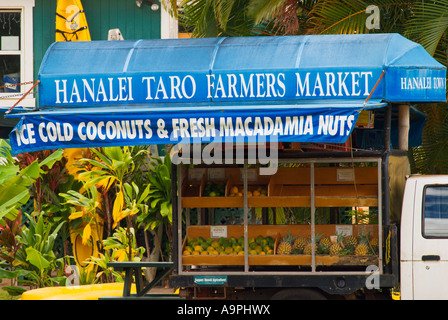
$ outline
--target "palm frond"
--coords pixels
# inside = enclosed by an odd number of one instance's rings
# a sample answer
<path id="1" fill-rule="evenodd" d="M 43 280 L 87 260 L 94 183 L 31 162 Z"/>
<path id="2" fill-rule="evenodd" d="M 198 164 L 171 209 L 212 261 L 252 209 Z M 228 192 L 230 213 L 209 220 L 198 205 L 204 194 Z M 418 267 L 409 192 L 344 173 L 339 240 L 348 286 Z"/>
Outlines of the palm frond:
<path id="1" fill-rule="evenodd" d="M 311 12 L 312 17 L 310 21 L 314 29 L 314 33 L 325 34 L 345 34 L 379 32 L 397 32 L 397 27 L 401 30 L 406 18 L 409 14 L 412 7 L 411 1 L 397 0 L 378 0 L 374 2 L 380 11 L 380 29 L 376 30 L 367 28 L 366 21 L 370 14 L 365 11 L 372 3 L 372 1 L 330 0 L 323 0 L 316 4 Z"/>
<path id="2" fill-rule="evenodd" d="M 419 43 L 432 55 L 436 53 L 439 43 L 445 35 L 448 27 L 448 0 L 441 0 L 439 1 L 424 1 L 416 3 L 415 4 L 413 9 L 414 15 L 410 18 L 405 35 L 411 39 Z"/>
<path id="3" fill-rule="evenodd" d="M 448 173 L 448 155 L 446 151 L 448 147 L 448 112 L 446 108 L 446 104 L 437 104 L 425 106 L 425 110 L 427 115 L 427 120 L 422 137 L 422 145 L 411 150 L 412 157 L 413 171 L 424 174 L 444 173 Z"/>
<path id="4" fill-rule="evenodd" d="M 160 0 L 161 3 L 164 9 L 172 16 L 177 19 L 178 17 L 178 1 L 176 0 Z"/>
<path id="5" fill-rule="evenodd" d="M 283 7 L 288 0 L 253 0 L 249 2 L 247 9 L 248 15 L 252 17 L 256 24 L 262 23 L 264 21 L 269 21 L 273 19 L 278 15 L 279 9 Z"/>

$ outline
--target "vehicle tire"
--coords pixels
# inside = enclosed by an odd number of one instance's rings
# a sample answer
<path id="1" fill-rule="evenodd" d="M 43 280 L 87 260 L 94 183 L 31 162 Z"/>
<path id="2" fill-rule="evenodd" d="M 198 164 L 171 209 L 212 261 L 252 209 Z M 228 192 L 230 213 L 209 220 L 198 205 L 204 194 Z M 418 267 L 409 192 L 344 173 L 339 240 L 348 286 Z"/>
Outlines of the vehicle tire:
<path id="1" fill-rule="evenodd" d="M 286 289 L 278 292 L 274 294 L 271 298 L 271 300 L 327 300 L 327 298 L 320 292 L 316 290 L 312 289 Z"/>

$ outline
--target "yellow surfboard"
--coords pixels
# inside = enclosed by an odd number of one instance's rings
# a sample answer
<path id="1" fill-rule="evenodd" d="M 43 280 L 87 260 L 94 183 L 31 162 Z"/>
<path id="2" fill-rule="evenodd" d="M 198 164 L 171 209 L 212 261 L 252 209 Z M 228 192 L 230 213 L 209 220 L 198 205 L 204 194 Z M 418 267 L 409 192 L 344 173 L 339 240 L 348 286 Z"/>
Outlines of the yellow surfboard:
<path id="1" fill-rule="evenodd" d="M 84 11 L 80 0 L 57 0 L 56 19 L 56 41 L 90 41 L 91 39 Z"/>

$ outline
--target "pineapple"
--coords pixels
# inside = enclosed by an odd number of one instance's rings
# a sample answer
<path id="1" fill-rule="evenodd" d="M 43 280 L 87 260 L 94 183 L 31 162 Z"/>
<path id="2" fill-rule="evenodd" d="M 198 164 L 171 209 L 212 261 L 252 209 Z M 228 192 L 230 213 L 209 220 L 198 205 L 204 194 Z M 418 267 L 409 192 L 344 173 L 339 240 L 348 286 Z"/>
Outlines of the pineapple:
<path id="1" fill-rule="evenodd" d="M 312 253 L 312 243 L 310 242 L 308 243 L 307 243 L 304 249 L 303 253 L 307 255 L 311 255 Z M 315 247 L 314 251 L 316 252 L 317 250 L 317 246 L 315 243 L 314 249 Z"/>
<path id="2" fill-rule="evenodd" d="M 306 245 L 304 249 L 303 253 L 307 255 L 311 255 L 312 253 L 312 241 L 311 237 L 310 237 L 307 244 Z M 316 253 L 318 248 L 317 243 L 319 243 L 323 235 L 319 234 L 316 234 L 315 238 L 314 251 Z"/>
<path id="3" fill-rule="evenodd" d="M 303 237 L 299 236 L 294 240 L 293 247 L 293 251 L 297 253 L 303 253 L 303 251 L 307 243 L 307 239 Z"/>
<path id="4" fill-rule="evenodd" d="M 372 238 L 370 241 L 371 246 L 374 248 L 378 248 L 379 244 L 379 239 L 377 238 Z"/>
<path id="5" fill-rule="evenodd" d="M 292 236 L 289 231 L 288 231 L 287 235 L 283 238 L 282 239 L 277 248 L 277 254 L 284 255 L 286 254 L 287 255 L 291 254 L 293 248 L 293 244 L 295 239 L 295 237 L 292 237 Z"/>
<path id="6" fill-rule="evenodd" d="M 329 254 L 332 255 L 340 255 L 344 247 L 343 238 L 344 240 L 344 235 L 341 233 L 340 233 L 335 235 L 337 236 L 336 242 L 331 245 L 329 250 Z"/>
<path id="7" fill-rule="evenodd" d="M 332 244 L 330 238 L 328 237 L 322 237 L 320 241 L 319 242 L 319 248 L 321 252 L 321 253 L 326 254 L 330 253 L 329 252 L 329 250 Z"/>
<path id="8" fill-rule="evenodd" d="M 360 234 L 360 238 L 359 243 L 356 247 L 355 250 L 355 255 L 367 255 L 369 251 L 370 247 L 369 238 L 369 233 L 363 233 L 365 234 Z"/>
<path id="9" fill-rule="evenodd" d="M 355 249 L 355 255 L 367 255 L 369 250 L 369 246 L 368 245 L 364 243 L 361 243 L 357 245 Z"/>
<path id="10" fill-rule="evenodd" d="M 278 246 L 277 250 L 277 254 L 281 255 L 290 254 L 292 250 L 292 247 L 290 243 L 286 241 L 282 241 Z"/>
<path id="11" fill-rule="evenodd" d="M 345 247 L 351 248 L 355 248 L 356 247 L 358 243 L 358 239 L 354 236 L 352 235 L 351 235 L 344 237 L 344 238 L 343 242 Z"/>
<path id="12" fill-rule="evenodd" d="M 379 244 L 379 239 L 377 238 L 372 238 L 370 241 L 371 248 L 374 254 L 376 254 L 380 251 L 378 250 Z"/>

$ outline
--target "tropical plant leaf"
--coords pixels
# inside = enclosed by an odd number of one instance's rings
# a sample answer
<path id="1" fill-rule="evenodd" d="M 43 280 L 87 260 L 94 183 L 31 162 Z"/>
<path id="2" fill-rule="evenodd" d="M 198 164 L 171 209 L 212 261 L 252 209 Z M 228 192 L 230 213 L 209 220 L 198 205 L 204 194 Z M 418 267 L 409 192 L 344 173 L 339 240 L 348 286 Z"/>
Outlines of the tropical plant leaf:
<path id="1" fill-rule="evenodd" d="M 14 296 L 18 296 L 22 294 L 27 291 L 27 289 L 23 287 L 13 286 L 3 286 L 2 289 L 3 290 L 7 292 L 8 292 L 9 295 Z"/>
<path id="2" fill-rule="evenodd" d="M 53 167 L 54 163 L 61 160 L 63 156 L 63 152 L 65 152 L 61 149 L 58 149 L 39 163 L 39 165 L 41 169 L 41 173 L 45 173 L 44 169 L 43 171 L 42 168 L 43 166 L 47 166 L 49 170 L 50 169 Z"/>
<path id="3" fill-rule="evenodd" d="M 121 219 L 124 203 L 124 196 L 122 190 L 120 189 L 121 190 L 117 193 L 113 206 L 113 219 L 114 221 L 113 228 L 115 228 L 117 224 Z"/>
<path id="4" fill-rule="evenodd" d="M 12 213 L 16 210 L 18 204 L 22 204 L 26 203 L 30 196 L 28 191 L 27 189 L 22 191 L 22 192 L 0 205 L 0 219 Z"/>
<path id="5" fill-rule="evenodd" d="M 44 258 L 42 254 L 39 251 L 32 247 L 28 247 L 27 249 L 26 247 L 26 255 L 27 253 L 26 260 L 29 261 L 29 262 L 40 270 L 44 270 L 50 266 L 50 262 Z"/>
<path id="6" fill-rule="evenodd" d="M 90 223 L 87 223 L 83 230 L 82 237 L 82 244 L 85 245 L 86 245 L 91 236 L 91 227 Z"/>
<path id="7" fill-rule="evenodd" d="M 26 276 L 30 273 L 29 272 L 28 270 L 20 269 L 12 270 L 14 271 L 7 270 L 0 268 L 0 280 L 1 278 L 6 279 L 12 279 L 17 278 L 21 276 Z"/>

